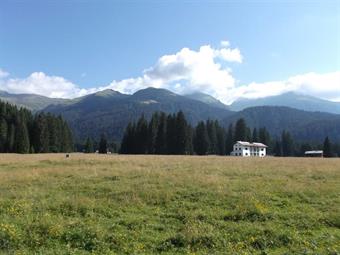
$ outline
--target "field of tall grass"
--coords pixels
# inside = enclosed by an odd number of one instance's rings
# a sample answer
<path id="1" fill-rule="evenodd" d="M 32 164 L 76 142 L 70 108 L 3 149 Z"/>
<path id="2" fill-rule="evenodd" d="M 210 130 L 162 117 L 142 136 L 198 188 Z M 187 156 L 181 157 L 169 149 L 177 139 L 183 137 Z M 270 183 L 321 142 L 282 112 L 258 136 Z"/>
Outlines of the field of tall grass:
<path id="1" fill-rule="evenodd" d="M 210 156 L 205 157 L 189 156 L 131 156 L 71 154 L 70 159 L 61 154 L 31 155 L 12 155 L 0 154 L 0 254 L 206 254 L 340 254 L 340 159 L 280 158 L 241 158 Z"/>

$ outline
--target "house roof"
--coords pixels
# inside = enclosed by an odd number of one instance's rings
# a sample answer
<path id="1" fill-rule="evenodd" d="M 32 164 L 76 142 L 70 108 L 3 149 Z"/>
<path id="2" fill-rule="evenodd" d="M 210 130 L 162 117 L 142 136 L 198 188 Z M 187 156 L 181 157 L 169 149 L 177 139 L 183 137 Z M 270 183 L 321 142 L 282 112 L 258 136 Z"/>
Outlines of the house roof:
<path id="1" fill-rule="evenodd" d="M 313 151 L 305 151 L 305 154 L 323 154 L 323 150 L 315 150 Z"/>
<path id="2" fill-rule="evenodd" d="M 244 141 L 237 141 L 236 143 L 246 146 L 253 147 L 268 147 L 268 146 L 262 143 L 252 143 Z"/>

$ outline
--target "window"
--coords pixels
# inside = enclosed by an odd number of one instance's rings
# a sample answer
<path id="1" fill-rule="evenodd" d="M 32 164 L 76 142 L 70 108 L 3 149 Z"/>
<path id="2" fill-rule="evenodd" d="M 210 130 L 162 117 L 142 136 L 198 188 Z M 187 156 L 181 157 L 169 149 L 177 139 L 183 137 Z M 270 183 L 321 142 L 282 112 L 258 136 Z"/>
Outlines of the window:
<path id="1" fill-rule="evenodd" d="M 261 152 L 262 151 L 265 149 L 261 148 Z"/>
<path id="2" fill-rule="evenodd" d="M 248 153 L 245 153 L 245 156 L 248 156 Z"/>

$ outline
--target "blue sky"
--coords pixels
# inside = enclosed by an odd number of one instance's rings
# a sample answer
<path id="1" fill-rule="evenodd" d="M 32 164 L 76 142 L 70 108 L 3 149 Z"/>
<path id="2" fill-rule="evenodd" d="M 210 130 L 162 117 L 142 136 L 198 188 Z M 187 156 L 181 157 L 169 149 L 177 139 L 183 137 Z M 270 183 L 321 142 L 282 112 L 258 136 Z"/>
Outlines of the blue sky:
<path id="1" fill-rule="evenodd" d="M 223 40 L 231 42 L 227 48 L 239 50 L 243 61 L 235 61 L 213 60 L 227 70 L 234 80 L 233 88 L 254 83 L 269 84 L 274 81 L 287 82 L 290 78 L 310 73 L 321 75 L 340 71 L 340 2 L 335 0 L 305 1 L 145 1 L 90 1 L 64 0 L 18 1 L 2 0 L 0 4 L 0 68 L 4 74 L 0 87 L 11 92 L 20 92 L 20 86 L 24 86 L 31 74 L 38 72 L 48 77 L 57 76 L 74 85 L 78 89 L 96 88 L 108 86 L 113 80 L 118 81 L 131 78 L 136 79 L 143 76 L 143 71 L 149 68 L 158 69 L 157 64 L 161 56 L 175 54 L 186 48 L 198 53 L 201 46 L 208 45 L 213 49 L 219 49 Z M 165 80 L 174 87 L 159 85 L 168 88 L 174 88 L 175 84 L 183 82 L 181 91 L 186 92 L 183 88 L 197 79 L 182 77 L 178 79 Z M 198 88 L 216 95 L 218 92 L 198 84 Z M 119 86 L 123 92 L 132 90 Z M 324 98 L 330 93 L 335 93 L 333 90 L 326 92 Z M 340 87 L 339 93 L 334 100 L 340 99 Z M 14 81 L 26 82 L 14 85 Z M 233 97 L 242 93 L 238 91 Z M 261 85 L 261 90 L 267 86 Z M 339 80 L 338 74 L 334 77 Z M 21 92 L 26 92 L 24 87 Z"/>

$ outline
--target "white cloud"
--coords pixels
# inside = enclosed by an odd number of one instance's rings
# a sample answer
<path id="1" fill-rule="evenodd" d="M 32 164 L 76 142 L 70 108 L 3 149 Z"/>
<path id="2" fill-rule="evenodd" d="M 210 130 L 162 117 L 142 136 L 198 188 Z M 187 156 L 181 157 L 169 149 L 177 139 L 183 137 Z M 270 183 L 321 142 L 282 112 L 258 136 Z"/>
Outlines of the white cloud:
<path id="1" fill-rule="evenodd" d="M 148 87 L 165 88 L 183 94 L 198 91 L 205 92 L 221 99 L 227 97 L 229 90 L 235 87 L 236 82 L 231 73 L 230 68 L 224 68 L 218 61 L 231 62 L 242 62 L 242 56 L 239 50 L 227 48 L 214 49 L 210 45 L 200 46 L 199 51 L 195 51 L 188 48 L 184 48 L 175 54 L 162 56 L 153 67 L 146 69 L 141 77 L 119 81 L 113 81 L 108 87 L 124 93 L 132 93 L 139 89 Z"/>
<path id="2" fill-rule="evenodd" d="M 229 47 L 230 46 L 230 42 L 226 40 L 222 41 L 220 43 L 222 47 Z"/>
<path id="3" fill-rule="evenodd" d="M 269 96 L 278 95 L 287 92 L 295 92 L 335 101 L 340 101 L 340 71 L 322 74 L 312 73 L 308 73 L 294 76 L 281 81 L 273 81 L 262 83 L 253 82 L 249 84 L 240 86 L 232 74 L 232 70 L 227 64 L 231 62 L 242 63 L 243 57 L 238 48 L 231 48 L 229 41 L 221 41 L 221 48 L 214 48 L 208 45 L 201 46 L 198 50 L 193 50 L 185 47 L 175 54 L 165 55 L 159 58 L 155 65 L 145 70 L 140 77 L 124 79 L 119 81 L 114 80 L 110 84 L 98 87 L 83 89 L 62 77 L 56 76 L 49 76 L 41 72 L 36 72 L 25 78 L 8 78 L 8 73 L 0 68 L 0 90 L 5 90 L 12 93 L 33 93 L 43 95 L 50 97 L 69 98 L 81 96 L 110 88 L 125 93 L 131 94 L 138 90 L 149 87 L 164 88 L 182 94 L 198 91 L 209 94 L 227 104 L 231 103 L 239 98 L 259 98 Z"/>
<path id="4" fill-rule="evenodd" d="M 81 89 L 76 85 L 62 77 L 54 76 L 49 76 L 42 72 L 35 72 L 26 78 L 20 79 L 21 78 L 4 79 L 0 80 L 0 90 L 5 90 L 11 93 L 23 93 L 43 95 L 48 97 L 61 98 L 71 98 L 87 94 L 92 90 Z"/>
<path id="5" fill-rule="evenodd" d="M 309 73 L 293 76 L 283 81 L 277 81 L 261 83 L 256 83 L 254 82 L 247 85 L 235 88 L 232 91 L 234 99 L 241 97 L 246 98 L 259 98 L 263 97 L 279 95 L 283 93 L 290 92 L 294 92 L 302 94 L 308 95 L 333 101 L 340 101 L 340 70 L 335 72 L 325 73 L 326 74 Z"/>
<path id="6" fill-rule="evenodd" d="M 2 78 L 6 78 L 5 77 L 9 76 L 9 73 L 0 68 L 0 79 Z"/>

